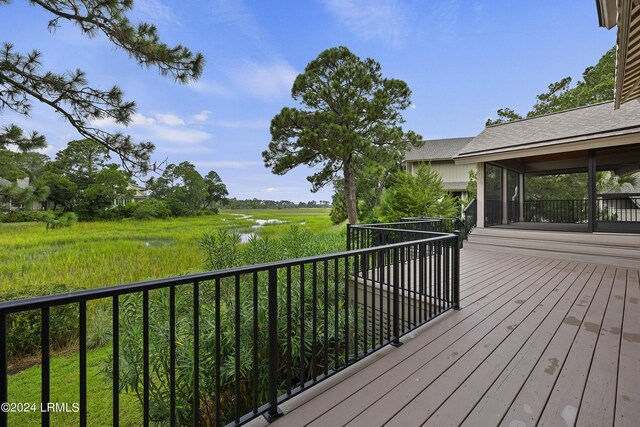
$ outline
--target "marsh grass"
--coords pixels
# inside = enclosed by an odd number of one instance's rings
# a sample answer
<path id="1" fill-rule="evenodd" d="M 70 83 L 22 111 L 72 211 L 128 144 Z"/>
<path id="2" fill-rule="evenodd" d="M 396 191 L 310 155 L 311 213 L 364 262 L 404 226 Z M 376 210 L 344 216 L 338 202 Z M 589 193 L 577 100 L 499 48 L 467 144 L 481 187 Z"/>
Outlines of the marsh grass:
<path id="1" fill-rule="evenodd" d="M 215 216 L 163 220 L 79 223 L 75 227 L 47 231 L 42 224 L 0 224 L 0 292 L 29 288 L 40 289 L 50 283 L 61 283 L 76 289 L 91 288 L 202 271 L 214 267 L 199 244 L 205 232 L 216 233 L 221 230 L 256 231 L 254 219 L 279 219 L 286 222 L 279 224 L 269 224 L 256 230 L 261 238 L 253 243 L 254 247 L 243 263 L 262 260 L 262 254 L 274 253 L 264 246 L 286 233 L 295 225 L 311 233 L 327 231 L 337 233 L 344 227 L 331 225 L 327 209 L 293 209 L 279 210 L 227 211 Z M 97 301 L 89 305 L 88 345 L 93 348 L 87 352 L 88 372 L 88 425 L 111 425 L 111 381 L 104 376 L 105 361 L 110 358 L 110 324 L 111 306 L 102 301 Z M 78 355 L 76 342 L 53 354 L 51 361 L 51 402 L 78 402 Z M 40 366 L 36 365 L 9 376 L 9 400 L 13 402 L 35 402 L 40 405 Z M 122 390 L 120 398 L 120 424 L 130 426 L 139 425 L 141 418 L 139 401 L 135 393 Z M 9 425 L 38 425 L 41 413 L 10 414 Z M 52 414 L 52 425 L 72 426 L 78 424 L 78 414 L 74 413 Z M 293 257 L 306 255 L 286 252 L 286 247 L 281 247 L 282 252 Z M 247 219 L 241 219 L 237 214 L 252 215 Z"/>
<path id="2" fill-rule="evenodd" d="M 48 230 L 41 224 L 28 223 L 20 224 L 0 224 L 0 292 L 15 289 L 46 286 L 51 283 L 65 284 L 75 289 L 85 289 L 204 271 L 203 254 L 197 243 L 204 232 L 214 232 L 223 229 L 258 231 L 259 236 L 275 236 L 287 230 L 291 224 L 297 224 L 312 232 L 336 230 L 331 224 L 327 209 L 291 209 L 286 210 L 227 211 L 215 216 L 143 221 L 132 220 L 80 223 L 70 228 Z M 274 219 L 286 221 L 281 224 L 269 224 L 257 229 L 252 228 L 255 219 Z M 239 214 L 253 215 L 251 219 L 240 219 Z"/>

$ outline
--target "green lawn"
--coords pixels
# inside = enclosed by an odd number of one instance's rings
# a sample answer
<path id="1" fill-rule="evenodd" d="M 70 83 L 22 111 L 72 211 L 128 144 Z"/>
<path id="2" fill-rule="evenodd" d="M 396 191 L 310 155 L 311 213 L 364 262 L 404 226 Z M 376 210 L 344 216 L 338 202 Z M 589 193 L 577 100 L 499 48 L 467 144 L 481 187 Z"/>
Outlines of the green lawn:
<path id="1" fill-rule="evenodd" d="M 328 209 L 290 209 L 279 210 L 222 211 L 221 215 L 146 221 L 126 220 L 115 222 L 93 222 L 79 223 L 69 228 L 46 230 L 44 225 L 36 223 L 12 224 L 0 224 L 0 291 L 33 287 L 41 288 L 53 283 L 65 284 L 75 288 L 92 288 L 203 271 L 203 254 L 197 243 L 204 232 L 227 229 L 243 232 L 251 231 L 256 219 L 278 219 L 286 222 L 281 224 L 268 224 L 257 230 L 260 235 L 275 235 L 286 231 L 294 223 L 315 232 L 338 229 L 329 222 Z M 250 219 L 243 219 L 242 215 L 252 215 Z"/>

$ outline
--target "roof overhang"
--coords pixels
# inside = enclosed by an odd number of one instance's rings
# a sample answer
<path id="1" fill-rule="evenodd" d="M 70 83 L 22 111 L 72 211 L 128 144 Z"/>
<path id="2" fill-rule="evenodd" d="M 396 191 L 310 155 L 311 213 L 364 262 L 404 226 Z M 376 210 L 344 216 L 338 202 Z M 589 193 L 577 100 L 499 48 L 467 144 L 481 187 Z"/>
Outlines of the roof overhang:
<path id="1" fill-rule="evenodd" d="M 640 0 L 596 0 L 599 22 L 600 26 L 610 29 L 617 25 L 617 40 L 614 108 L 618 109 L 621 104 L 640 97 Z"/>
<path id="2" fill-rule="evenodd" d="M 640 136 L 638 133 L 630 134 L 618 135 L 587 139 L 577 140 L 573 142 L 567 141 L 561 144 L 546 144 L 542 143 L 529 145 L 525 146 L 504 148 L 463 155 L 459 155 L 454 158 L 455 164 L 470 164 L 482 162 L 488 162 L 500 160 L 517 159 L 526 157 L 593 149 L 599 148 L 612 147 L 636 144 L 640 143 Z"/>
<path id="3" fill-rule="evenodd" d="M 617 7 L 616 0 L 596 0 L 596 4 L 597 8 L 598 16 L 600 26 L 609 29 L 613 28 L 616 24 L 617 12 Z"/>

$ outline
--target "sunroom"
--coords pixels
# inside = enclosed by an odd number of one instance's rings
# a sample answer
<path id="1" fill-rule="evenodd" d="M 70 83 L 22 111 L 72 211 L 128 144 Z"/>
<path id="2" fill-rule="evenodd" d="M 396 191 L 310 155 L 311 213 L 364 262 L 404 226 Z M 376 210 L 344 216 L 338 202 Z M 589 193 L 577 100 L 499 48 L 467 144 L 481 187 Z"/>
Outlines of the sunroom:
<path id="1" fill-rule="evenodd" d="M 478 185 L 477 228 L 493 227 L 574 232 L 640 233 L 640 103 L 632 101 L 614 110 L 613 101 L 488 127 L 454 157 L 457 164 L 476 163 Z"/>

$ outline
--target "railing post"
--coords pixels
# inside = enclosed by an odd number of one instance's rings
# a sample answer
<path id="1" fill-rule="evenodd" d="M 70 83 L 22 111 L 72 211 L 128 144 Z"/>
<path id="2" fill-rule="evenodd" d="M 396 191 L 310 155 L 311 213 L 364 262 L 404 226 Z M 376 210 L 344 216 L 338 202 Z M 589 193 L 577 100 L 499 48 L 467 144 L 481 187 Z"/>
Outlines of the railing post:
<path id="1" fill-rule="evenodd" d="M 7 403 L 8 399 L 8 332 L 7 317 L 4 313 L 0 315 L 0 390 L 0 403 L 2 404 Z M 8 411 L 0 411 L 0 425 L 4 426 L 8 426 Z"/>
<path id="2" fill-rule="evenodd" d="M 347 251 L 350 251 L 351 249 L 351 225 L 348 223 L 346 226 L 346 241 Z"/>
<path id="3" fill-rule="evenodd" d="M 400 268 L 404 268 L 399 261 L 399 250 L 397 247 L 393 249 L 393 337 L 392 346 L 398 347 L 402 345 L 399 339 L 400 332 L 399 321 L 399 303 L 400 293 L 399 295 Z"/>
<path id="4" fill-rule="evenodd" d="M 270 268 L 268 274 L 268 317 L 269 321 L 268 325 L 269 347 L 269 386 L 268 393 L 269 409 L 265 417 L 269 423 L 284 414 L 279 410 L 277 401 L 278 395 L 278 374 L 279 368 L 277 325 L 278 318 L 277 307 L 277 268 Z"/>
<path id="5" fill-rule="evenodd" d="M 460 240 L 459 232 L 455 231 L 454 234 L 455 234 L 452 260 L 453 266 L 452 288 L 453 294 L 453 308 L 456 310 L 460 310 L 460 253 L 459 238 Z"/>

